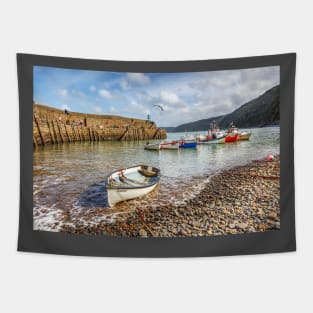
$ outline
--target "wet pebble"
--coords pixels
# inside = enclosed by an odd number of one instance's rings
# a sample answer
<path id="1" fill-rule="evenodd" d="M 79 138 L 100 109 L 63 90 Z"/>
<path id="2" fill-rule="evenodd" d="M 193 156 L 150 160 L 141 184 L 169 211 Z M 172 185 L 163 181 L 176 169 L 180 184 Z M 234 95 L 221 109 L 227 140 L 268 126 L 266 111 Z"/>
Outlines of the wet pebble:
<path id="1" fill-rule="evenodd" d="M 153 232 L 154 235 L 164 237 L 187 236 L 204 236 L 232 234 L 280 229 L 279 214 L 279 180 L 267 179 L 256 177 L 257 175 L 274 176 L 279 176 L 279 155 L 272 162 L 260 161 L 221 172 L 210 179 L 198 193 L 196 197 L 170 203 L 162 200 L 157 201 L 158 197 L 157 192 L 151 194 L 151 201 L 144 199 L 131 202 L 133 207 L 140 210 L 141 217 Z M 96 221 L 87 223 L 87 227 L 83 223 L 75 222 L 74 218 L 69 211 L 67 225 L 63 225 L 63 231 L 74 233 L 85 233 L 98 235 L 119 236 L 139 236 L 143 237 L 152 236 L 151 232 L 146 230 L 137 215 L 133 212 L 118 215 L 118 219 L 108 222 L 102 218 L 104 215 L 103 211 L 96 212 L 92 209 L 89 214 Z M 119 210 L 129 211 L 129 207 L 121 205 Z M 87 217 L 86 213 L 82 212 L 81 220 Z M 184 195 L 188 195 L 187 189 Z M 101 219 L 98 223 L 96 218 Z"/>
<path id="2" fill-rule="evenodd" d="M 147 237 L 147 233 L 144 229 L 140 229 L 139 231 L 139 235 L 142 237 Z"/>

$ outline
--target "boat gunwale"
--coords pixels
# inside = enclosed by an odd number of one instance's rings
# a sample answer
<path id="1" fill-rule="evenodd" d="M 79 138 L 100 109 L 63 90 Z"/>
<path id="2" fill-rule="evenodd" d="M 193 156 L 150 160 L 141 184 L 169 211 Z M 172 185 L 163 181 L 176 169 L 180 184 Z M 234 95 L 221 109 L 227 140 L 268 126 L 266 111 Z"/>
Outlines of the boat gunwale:
<path id="1" fill-rule="evenodd" d="M 160 147 L 161 143 L 147 143 L 149 144 L 145 144 L 144 147 L 145 150 L 160 150 Z M 149 147 L 158 147 L 158 149 L 149 149 Z"/>
<path id="2" fill-rule="evenodd" d="M 118 169 L 113 171 L 106 176 L 105 181 L 105 185 L 106 189 L 115 190 L 120 189 L 129 190 L 136 189 L 140 189 L 150 187 L 159 183 L 160 179 L 160 169 L 157 168 L 152 166 L 152 169 L 156 169 L 157 171 L 157 176 L 156 174 L 157 179 L 156 182 L 144 185 L 145 186 L 136 186 L 132 187 L 128 186 L 110 186 L 108 182 L 109 177 L 113 174 L 120 171 L 127 169 L 135 168 L 137 167 L 148 166 L 146 165 L 140 164 L 142 165 L 138 165 L 125 168 Z"/>

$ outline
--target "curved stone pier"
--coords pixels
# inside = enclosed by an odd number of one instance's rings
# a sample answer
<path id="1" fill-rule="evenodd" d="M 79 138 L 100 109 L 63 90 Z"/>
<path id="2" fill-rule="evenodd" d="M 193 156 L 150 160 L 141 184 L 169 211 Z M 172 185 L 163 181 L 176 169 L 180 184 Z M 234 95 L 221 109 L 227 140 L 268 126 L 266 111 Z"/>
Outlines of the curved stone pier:
<path id="1" fill-rule="evenodd" d="M 39 104 L 33 104 L 33 142 L 34 146 L 40 145 L 59 144 L 67 142 L 100 141 L 120 140 L 121 141 L 132 141 L 154 139 L 165 139 L 167 135 L 166 131 L 157 127 L 155 123 L 151 121 L 124 117 L 112 115 L 101 115 L 72 112 L 68 114 L 61 110 Z"/>

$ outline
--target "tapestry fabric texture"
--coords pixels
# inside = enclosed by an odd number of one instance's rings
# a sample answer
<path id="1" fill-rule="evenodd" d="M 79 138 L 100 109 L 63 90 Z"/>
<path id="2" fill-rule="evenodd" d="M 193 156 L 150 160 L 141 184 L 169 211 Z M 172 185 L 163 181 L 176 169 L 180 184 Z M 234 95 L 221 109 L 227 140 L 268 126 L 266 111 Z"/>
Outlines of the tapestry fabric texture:
<path id="1" fill-rule="evenodd" d="M 268 253 L 294 251 L 296 247 L 295 231 L 294 184 L 294 95 L 296 54 L 287 54 L 229 59 L 192 61 L 160 61 L 156 62 L 91 60 L 23 54 L 17 54 L 20 119 L 20 152 L 21 170 L 18 251 L 93 256 L 138 257 L 197 257 Z"/>

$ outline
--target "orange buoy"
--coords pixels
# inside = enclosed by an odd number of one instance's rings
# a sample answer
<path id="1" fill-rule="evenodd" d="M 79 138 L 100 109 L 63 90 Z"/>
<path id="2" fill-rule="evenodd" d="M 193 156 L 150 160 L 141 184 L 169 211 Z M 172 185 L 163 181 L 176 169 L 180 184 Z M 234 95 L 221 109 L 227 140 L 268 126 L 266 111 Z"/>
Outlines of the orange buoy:
<path id="1" fill-rule="evenodd" d="M 274 156 L 270 154 L 267 156 L 267 161 L 271 161 L 274 160 Z"/>

